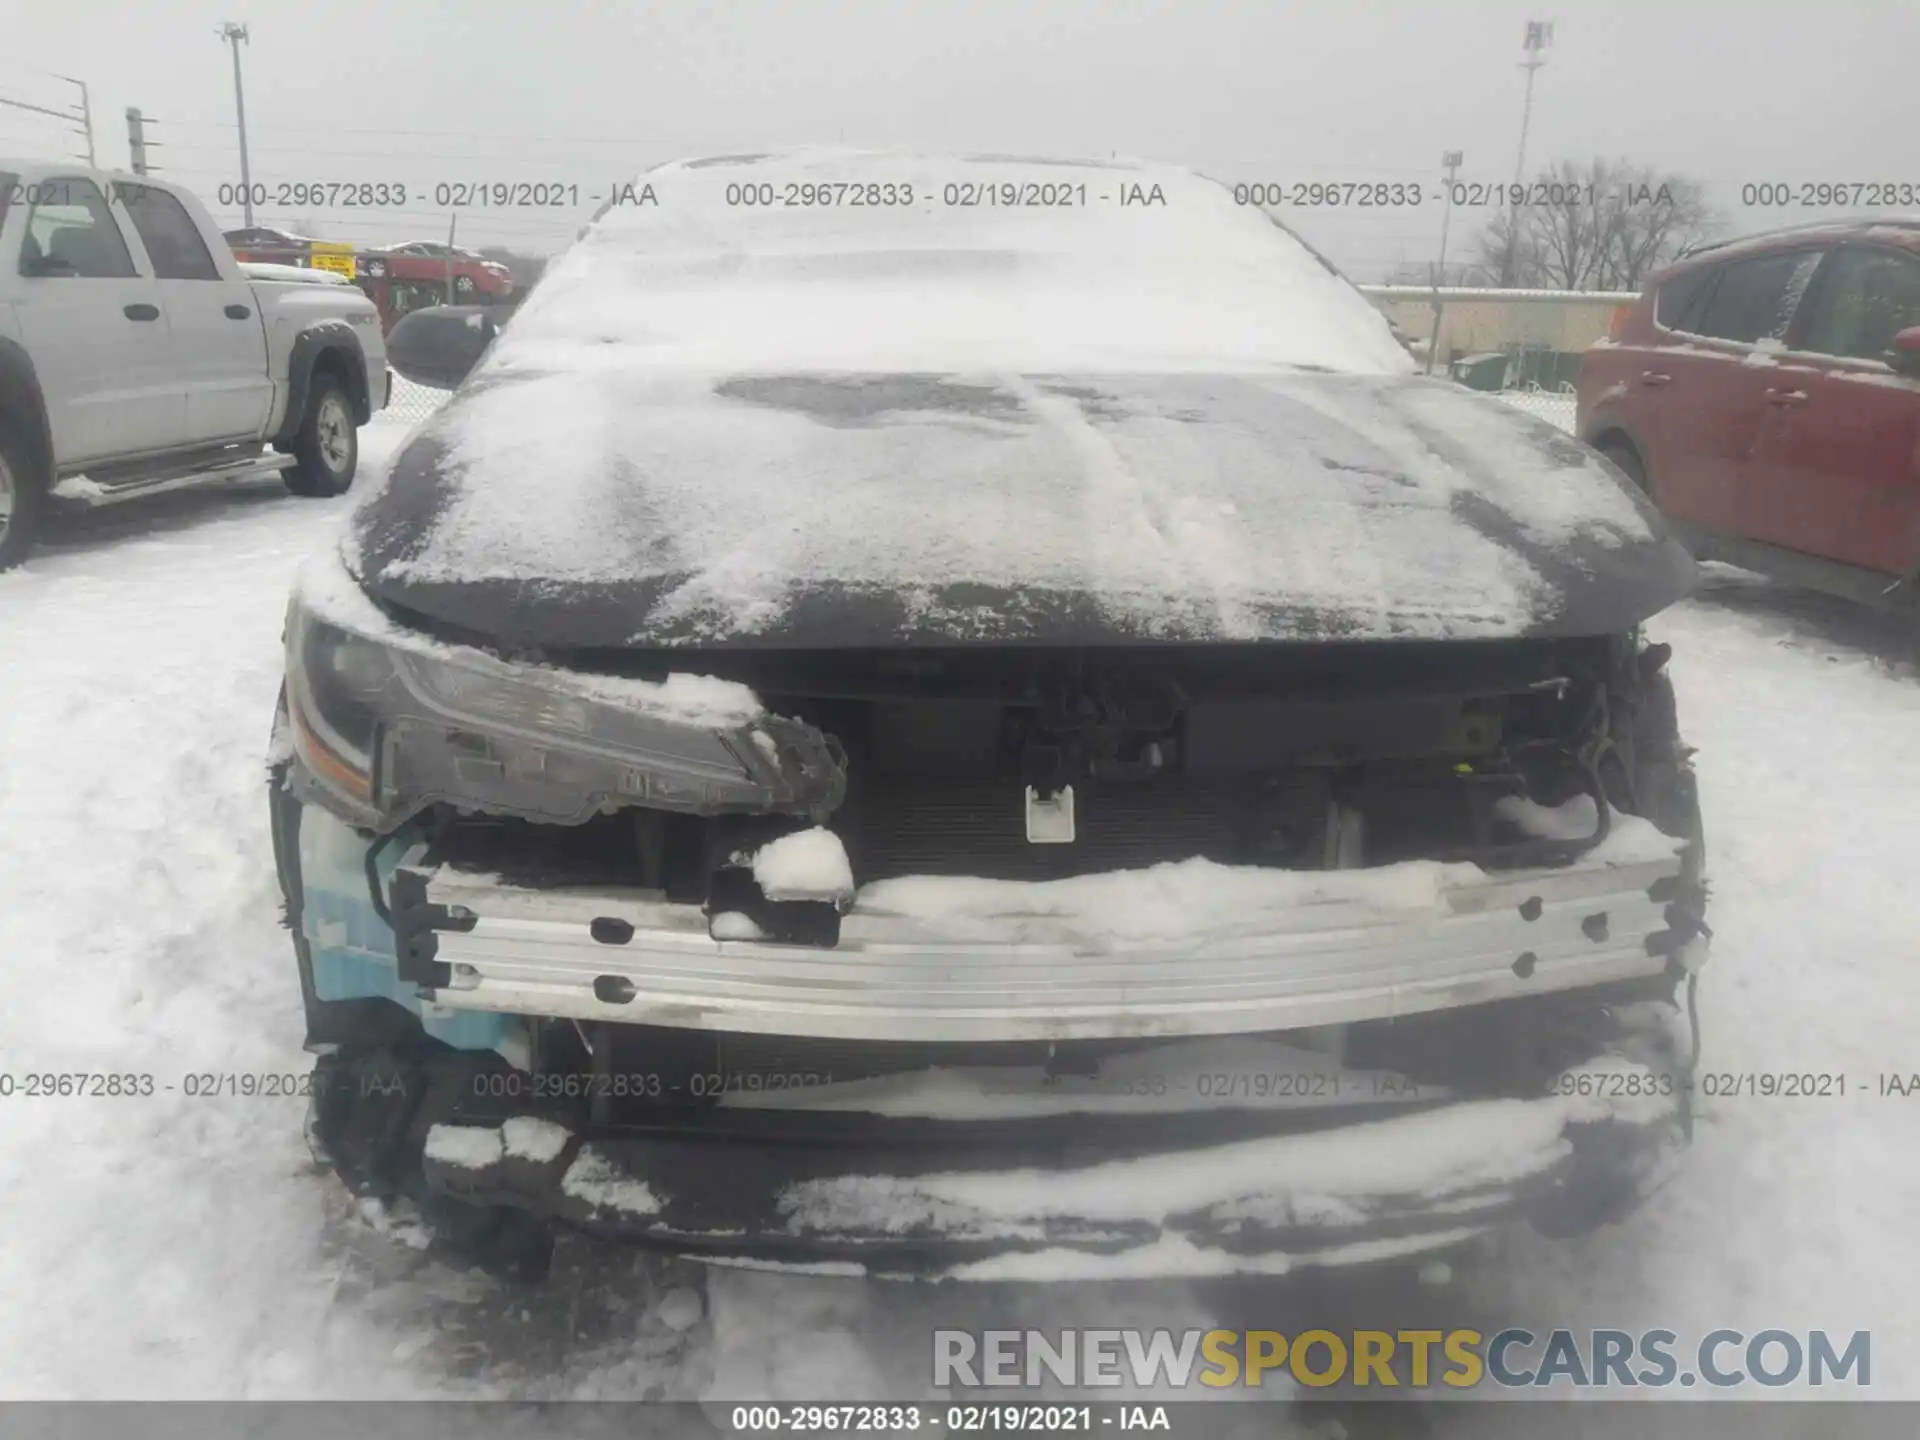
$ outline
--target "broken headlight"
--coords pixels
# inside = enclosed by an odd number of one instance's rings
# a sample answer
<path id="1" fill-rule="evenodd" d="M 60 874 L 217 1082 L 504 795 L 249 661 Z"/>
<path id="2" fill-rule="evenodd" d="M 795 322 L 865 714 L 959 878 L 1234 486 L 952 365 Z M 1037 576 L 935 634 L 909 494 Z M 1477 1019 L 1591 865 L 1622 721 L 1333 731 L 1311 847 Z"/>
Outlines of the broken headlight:
<path id="1" fill-rule="evenodd" d="M 313 796 L 353 823 L 385 833 L 433 803 L 566 825 L 626 806 L 698 813 L 790 813 L 822 818 L 840 803 L 845 761 L 835 741 L 812 727 L 758 710 L 742 687 L 723 687 L 716 702 L 673 685 L 508 662 L 479 649 L 447 645 L 397 628 L 369 604 L 366 631 L 316 615 L 295 598 L 287 628 L 288 706 L 295 749 Z"/>

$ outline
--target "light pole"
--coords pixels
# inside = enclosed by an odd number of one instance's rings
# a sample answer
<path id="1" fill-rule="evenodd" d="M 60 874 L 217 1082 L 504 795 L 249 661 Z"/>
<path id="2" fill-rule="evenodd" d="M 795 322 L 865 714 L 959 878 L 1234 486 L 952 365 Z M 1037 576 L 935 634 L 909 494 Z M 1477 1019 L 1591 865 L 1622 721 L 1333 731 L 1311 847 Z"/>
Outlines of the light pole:
<path id="1" fill-rule="evenodd" d="M 1502 265 L 1502 287 L 1510 287 L 1515 283 L 1518 255 L 1518 216 L 1520 196 L 1523 192 L 1525 155 L 1536 71 L 1545 64 L 1544 52 L 1553 40 L 1553 22 L 1528 21 L 1524 44 L 1527 59 L 1519 63 L 1527 73 L 1526 87 L 1513 188 L 1510 192 L 1509 229 Z"/>
<path id="2" fill-rule="evenodd" d="M 239 45 L 248 39 L 248 28 L 244 25 L 225 21 L 217 34 L 231 45 L 238 126 L 244 221 L 247 228 L 252 228 L 254 221 Z"/>
<path id="3" fill-rule="evenodd" d="M 1443 165 L 1448 171 L 1436 274 L 1433 282 L 1434 294 L 1432 304 L 1434 318 L 1425 365 L 1426 373 L 1431 374 L 1442 322 L 1443 308 L 1437 293 L 1439 285 L 1445 282 L 1445 263 L 1450 222 L 1451 197 L 1464 156 L 1464 151 L 1454 150 L 1443 153 Z"/>

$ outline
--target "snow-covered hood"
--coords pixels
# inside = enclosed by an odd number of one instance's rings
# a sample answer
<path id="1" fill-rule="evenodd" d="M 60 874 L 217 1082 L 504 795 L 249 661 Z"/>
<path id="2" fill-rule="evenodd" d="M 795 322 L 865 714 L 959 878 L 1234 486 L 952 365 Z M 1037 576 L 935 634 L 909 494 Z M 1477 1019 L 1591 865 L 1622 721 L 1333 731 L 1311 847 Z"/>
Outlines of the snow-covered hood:
<path id="1" fill-rule="evenodd" d="M 1621 630 L 1683 594 L 1692 566 L 1646 506 L 1589 450 L 1499 402 L 1419 377 L 1380 313 L 1295 235 L 1215 182 L 1169 166 L 817 150 L 669 164 L 622 188 L 581 241 L 548 273 L 458 395 L 410 445 L 356 513 L 357 571 L 379 599 L 509 643 L 558 646 L 855 645 L 1484 637 Z"/>
<path id="2" fill-rule="evenodd" d="M 348 560 L 376 599 L 507 644 L 543 646 L 840 646 L 913 644 L 1452 639 L 1593 634 L 1623 631 L 1687 593 L 1694 566 L 1645 501 L 1585 445 L 1495 399 L 1422 377 L 1313 374 L 709 373 L 650 369 L 495 374 L 468 388 L 411 442 L 356 514 Z"/>
<path id="3" fill-rule="evenodd" d="M 302 284 L 343 286 L 353 284 L 345 277 L 331 271 L 267 262 L 240 262 L 240 270 L 249 280 Z"/>

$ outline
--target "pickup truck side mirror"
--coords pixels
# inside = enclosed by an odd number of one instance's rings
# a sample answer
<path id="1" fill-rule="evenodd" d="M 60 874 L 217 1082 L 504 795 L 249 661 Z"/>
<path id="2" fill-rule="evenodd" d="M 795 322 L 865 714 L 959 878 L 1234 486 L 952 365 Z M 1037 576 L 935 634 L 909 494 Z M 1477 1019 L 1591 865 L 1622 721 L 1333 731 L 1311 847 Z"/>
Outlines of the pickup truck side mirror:
<path id="1" fill-rule="evenodd" d="M 434 389 L 455 390 L 475 367 L 502 326 L 491 306 L 464 306 L 434 306 L 409 313 L 396 323 L 386 339 L 388 358 L 394 369 L 406 380 Z"/>
<path id="2" fill-rule="evenodd" d="M 1892 338 L 1887 355 L 1889 364 L 1896 373 L 1913 378 L 1920 378 L 1920 326 L 1912 326 L 1897 332 Z"/>

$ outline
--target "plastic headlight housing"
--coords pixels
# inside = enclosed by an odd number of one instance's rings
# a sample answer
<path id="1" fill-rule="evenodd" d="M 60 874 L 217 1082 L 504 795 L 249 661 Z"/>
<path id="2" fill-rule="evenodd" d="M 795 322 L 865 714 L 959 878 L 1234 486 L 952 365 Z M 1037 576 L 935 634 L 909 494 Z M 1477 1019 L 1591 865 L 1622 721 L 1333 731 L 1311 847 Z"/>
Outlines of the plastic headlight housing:
<path id="1" fill-rule="evenodd" d="M 378 741 L 379 721 L 396 678 L 389 652 L 374 642 L 313 618 L 296 608 L 290 613 L 287 636 L 288 707 L 296 753 L 312 775 L 330 792 L 364 812 L 374 809 L 373 759 Z"/>
<path id="2" fill-rule="evenodd" d="M 844 794 L 844 757 L 835 740 L 800 722 L 764 713 L 709 721 L 664 702 L 656 684 L 503 661 L 486 653 L 390 633 L 374 638 L 315 617 L 295 602 L 288 626 L 288 692 L 295 749 L 321 800 L 353 823 L 386 832 L 433 803 L 570 825 L 610 810 L 635 806 L 700 814 L 795 813 L 823 819 Z"/>

